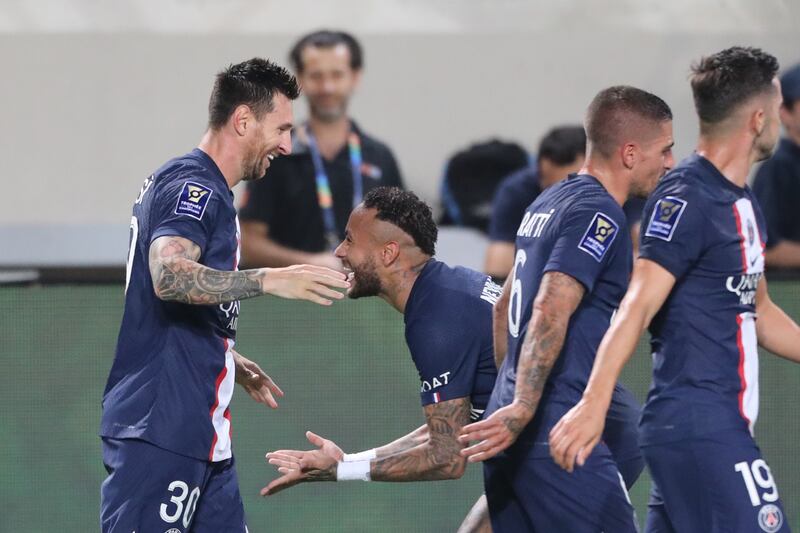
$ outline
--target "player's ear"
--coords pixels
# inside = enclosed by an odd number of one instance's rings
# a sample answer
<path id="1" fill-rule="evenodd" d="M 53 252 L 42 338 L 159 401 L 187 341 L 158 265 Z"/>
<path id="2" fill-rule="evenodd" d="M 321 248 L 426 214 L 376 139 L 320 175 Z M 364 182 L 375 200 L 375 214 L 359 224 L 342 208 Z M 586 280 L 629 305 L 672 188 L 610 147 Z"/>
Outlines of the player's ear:
<path id="1" fill-rule="evenodd" d="M 761 106 L 751 113 L 750 118 L 750 127 L 756 136 L 760 136 L 763 132 L 765 128 L 766 124 L 766 115 L 764 110 Z"/>
<path id="2" fill-rule="evenodd" d="M 622 163 L 625 168 L 631 170 L 634 166 L 637 160 L 638 154 L 638 148 L 636 144 L 632 143 L 627 143 L 622 146 L 620 150 L 621 158 Z"/>
<path id="3" fill-rule="evenodd" d="M 239 105 L 234 110 L 231 117 L 231 121 L 235 132 L 240 136 L 244 136 L 248 128 L 254 127 L 254 118 L 250 109 L 247 105 Z"/>
<path id="4" fill-rule="evenodd" d="M 385 243 L 381 252 L 381 258 L 383 266 L 387 267 L 394 263 L 397 259 L 399 255 L 400 246 L 398 242 L 394 241 L 389 241 Z"/>

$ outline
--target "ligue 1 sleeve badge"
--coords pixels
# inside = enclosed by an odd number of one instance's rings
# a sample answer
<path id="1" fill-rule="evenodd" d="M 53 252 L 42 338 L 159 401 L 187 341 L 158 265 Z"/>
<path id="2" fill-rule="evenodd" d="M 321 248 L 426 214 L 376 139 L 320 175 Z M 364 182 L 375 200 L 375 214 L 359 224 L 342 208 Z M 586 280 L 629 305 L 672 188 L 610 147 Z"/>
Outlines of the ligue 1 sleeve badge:
<path id="1" fill-rule="evenodd" d="M 175 211 L 175 214 L 183 214 L 201 220 L 209 200 L 213 192 L 210 188 L 194 182 L 186 182 L 181 191 Z"/>
<path id="2" fill-rule="evenodd" d="M 783 516 L 780 508 L 773 504 L 765 504 L 760 510 L 758 516 L 758 522 L 761 529 L 768 533 L 775 533 L 780 530 L 783 524 Z"/>
<path id="3" fill-rule="evenodd" d="M 675 229 L 680 219 L 687 204 L 684 200 L 675 197 L 667 196 L 657 201 L 645 233 L 646 237 L 655 237 L 670 242 Z"/>

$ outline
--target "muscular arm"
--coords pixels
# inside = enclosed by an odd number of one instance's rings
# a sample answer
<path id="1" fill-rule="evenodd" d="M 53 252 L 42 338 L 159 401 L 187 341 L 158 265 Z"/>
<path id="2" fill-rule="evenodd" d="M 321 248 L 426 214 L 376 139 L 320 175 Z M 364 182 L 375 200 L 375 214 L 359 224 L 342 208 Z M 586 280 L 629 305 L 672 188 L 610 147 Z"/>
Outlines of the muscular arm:
<path id="1" fill-rule="evenodd" d="M 766 278 L 762 278 L 759 283 L 756 295 L 756 308 L 758 317 L 756 321 L 757 338 L 760 346 L 781 357 L 796 362 L 800 362 L 800 326 L 772 301 L 768 293 Z"/>
<path id="2" fill-rule="evenodd" d="M 410 481 L 456 479 L 462 477 L 465 467 L 465 459 L 458 455 L 463 446 L 457 440 L 458 433 L 469 420 L 470 406 L 470 398 L 459 398 L 425 406 L 424 410 L 427 421 L 428 439 L 422 443 L 394 455 L 374 459 L 371 464 L 370 473 L 372 481 Z"/>
<path id="3" fill-rule="evenodd" d="M 584 287 L 575 279 L 564 273 L 553 271 L 544 275 L 534 302 L 531 317 L 517 364 L 515 396 L 512 402 L 491 414 L 487 419 L 465 427 L 459 438 L 462 443 L 478 440 L 476 444 L 460 452 L 472 462 L 489 459 L 509 447 L 516 439 L 535 414 L 549 374 L 563 347 L 570 318 L 584 296 Z"/>
<path id="4" fill-rule="evenodd" d="M 149 247 L 149 267 L 155 295 L 162 300 L 198 305 L 215 305 L 266 294 L 271 294 L 285 298 L 310 300 L 320 304 L 329 305 L 332 299 L 342 299 L 342 294 L 328 287 L 345 288 L 349 286 L 343 275 L 324 268 L 302 265 L 280 269 L 259 269 L 240 271 L 221 271 L 207 267 L 197 262 L 201 254 L 200 248 L 192 240 L 176 236 L 163 236 L 154 240 Z"/>
<path id="5" fill-rule="evenodd" d="M 606 413 L 612 397 L 615 385 L 624 366 L 632 355 L 642 333 L 665 301 L 676 281 L 671 273 L 655 262 L 641 258 L 636 261 L 629 288 L 611 325 L 599 346 L 590 377 L 581 401 L 564 416 L 550 433 L 551 454 L 556 462 L 569 471 L 573 469 L 576 458 L 581 466 L 601 437 Z"/>
<path id="6" fill-rule="evenodd" d="M 517 367 L 517 378 L 515 390 L 515 401 L 528 408 L 532 417 L 536 410 L 543 391 L 544 385 L 555 362 L 559 356 L 565 340 L 569 321 L 584 295 L 585 289 L 579 282 L 570 276 L 559 272 L 549 272 L 544 275 L 534 303 L 532 315 L 525 340 L 522 346 Z M 523 429 L 518 427 L 516 433 Z"/>
<path id="7" fill-rule="evenodd" d="M 283 246 L 270 238 L 268 225 L 262 222 L 246 221 L 241 223 L 242 239 L 242 253 L 243 261 L 246 265 L 264 267 L 281 267 L 299 264 L 312 264 L 341 270 L 341 263 L 332 253 L 310 253 Z"/>
<path id="8" fill-rule="evenodd" d="M 501 296 L 498 299 L 493 309 L 493 348 L 496 367 L 500 368 L 506 356 L 508 343 L 508 307 L 510 298 L 511 286 L 513 275 L 506 279 Z"/>

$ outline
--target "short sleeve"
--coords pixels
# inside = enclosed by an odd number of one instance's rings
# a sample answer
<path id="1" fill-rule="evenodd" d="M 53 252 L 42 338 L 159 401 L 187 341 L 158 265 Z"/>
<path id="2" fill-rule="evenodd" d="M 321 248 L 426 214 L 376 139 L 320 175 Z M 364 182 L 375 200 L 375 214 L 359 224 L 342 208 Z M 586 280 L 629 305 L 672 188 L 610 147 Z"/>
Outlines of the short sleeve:
<path id="1" fill-rule="evenodd" d="M 215 227 L 221 203 L 221 194 L 228 194 L 227 190 L 223 191 L 217 186 L 211 184 L 204 180 L 188 178 L 184 180 L 177 180 L 160 191 L 154 205 L 153 216 L 150 221 L 152 229 L 150 243 L 161 236 L 179 236 L 190 240 L 199 246 L 204 253 Z"/>
<path id="2" fill-rule="evenodd" d="M 420 394 L 422 406 L 444 401 L 471 396 L 480 356 L 480 345 L 478 336 L 455 325 L 464 324 L 463 320 L 452 319 L 445 325 L 428 322 L 412 328 L 407 337 L 412 356 L 419 373 L 421 384 Z M 458 312 L 470 312 L 467 308 Z"/>
<path id="3" fill-rule="evenodd" d="M 239 209 L 239 216 L 242 221 L 247 221 L 262 222 L 270 226 L 274 211 L 272 203 L 279 196 L 276 190 L 276 175 L 270 172 L 278 172 L 278 168 L 268 170 L 264 178 L 254 181 L 248 183 L 246 191 Z M 279 167 L 278 162 L 274 166 Z"/>
<path id="4" fill-rule="evenodd" d="M 758 202 L 766 222 L 767 233 L 769 237 L 766 243 L 767 248 L 774 246 L 785 237 L 779 229 L 785 225 L 783 218 L 785 214 L 781 189 L 779 185 L 779 177 L 776 172 L 776 166 L 769 160 L 760 167 L 753 184 L 753 192 Z"/>
<path id="5" fill-rule="evenodd" d="M 706 226 L 700 198 L 696 195 L 691 195 L 684 187 L 672 190 L 656 191 L 648 201 L 643 215 L 640 238 L 641 239 L 639 256 L 657 263 L 671 273 L 678 279 L 699 259 L 702 253 Z"/>
<path id="6" fill-rule="evenodd" d="M 585 287 L 587 292 L 591 292 L 609 257 L 614 255 L 621 242 L 628 238 L 624 216 L 619 206 L 610 202 L 590 202 L 576 206 L 567 213 L 558 230 L 559 233 L 543 272 L 556 271 L 566 274 L 576 279 Z"/>

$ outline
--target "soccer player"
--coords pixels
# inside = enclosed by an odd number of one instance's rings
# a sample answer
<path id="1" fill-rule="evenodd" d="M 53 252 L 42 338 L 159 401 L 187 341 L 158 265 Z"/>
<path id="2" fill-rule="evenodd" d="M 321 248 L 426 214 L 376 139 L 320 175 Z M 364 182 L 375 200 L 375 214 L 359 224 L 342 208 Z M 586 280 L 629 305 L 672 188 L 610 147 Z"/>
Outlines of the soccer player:
<path id="1" fill-rule="evenodd" d="M 351 298 L 378 295 L 404 314 L 407 343 L 421 379 L 421 397 L 426 424 L 404 437 L 384 446 L 356 454 L 345 454 L 335 443 L 309 432 L 307 438 L 321 449 L 308 451 L 282 450 L 268 454 L 269 460 L 284 475 L 269 484 L 261 494 L 271 495 L 300 482 L 360 479 L 379 481 L 417 481 L 458 478 L 463 473 L 466 460 L 457 453 L 464 447 L 457 439 L 458 431 L 470 420 L 479 419 L 496 380 L 496 363 L 493 359 L 492 307 L 501 289 L 485 275 L 460 267 L 453 268 L 433 259 L 437 232 L 429 207 L 411 193 L 389 188 L 379 188 L 368 193 L 363 204 L 353 212 L 348 223 L 346 237 L 335 253 L 353 273 L 353 284 L 348 293 Z M 632 485 L 644 466 L 635 440 L 639 409 L 629 392 L 621 389 L 609 417 L 605 435 L 627 483 Z M 483 506 L 479 503 L 472 518 L 479 517 Z M 494 313 L 504 315 L 507 307 L 494 308 Z M 505 348 L 499 345 L 495 353 L 505 355 Z"/>
<path id="2" fill-rule="evenodd" d="M 701 59 L 692 69 L 691 84 L 701 129 L 696 151 L 663 179 L 645 207 L 640 252 L 629 288 L 613 324 L 603 340 L 582 398 L 559 422 L 550 435 L 551 452 L 558 463 L 578 476 L 601 436 L 605 409 L 618 374 L 633 352 L 643 330 L 650 325 L 653 358 L 653 382 L 640 424 L 642 449 L 654 481 L 646 531 L 691 533 L 782 532 L 790 531 L 773 477 L 751 435 L 758 412 L 758 345 L 783 357 L 800 363 L 800 327 L 769 299 L 764 271 L 765 222 L 746 180 L 753 164 L 770 156 L 778 139 L 781 95 L 776 75 L 778 64 L 774 57 L 758 49 L 733 47 Z"/>
<path id="3" fill-rule="evenodd" d="M 495 331 L 507 330 L 507 353 L 486 411 L 487 419 L 464 427 L 459 438 L 462 442 L 479 441 L 461 452 L 472 461 L 484 461 L 484 482 L 493 530 L 498 533 L 509 531 L 630 532 L 637 530 L 635 515 L 616 465 L 606 444 L 601 444 L 578 475 L 569 475 L 551 460 L 547 444 L 549 430 L 579 396 L 587 380 L 598 345 L 626 289 L 632 262 L 631 243 L 622 207 L 629 194 L 647 195 L 672 163 L 672 115 L 669 106 L 658 97 L 635 87 L 617 86 L 600 91 L 590 105 L 586 117 L 587 157 L 579 173 L 547 189 L 529 206 L 517 233 L 515 265 L 501 298 L 509 311 Z"/>
<path id="4" fill-rule="evenodd" d="M 239 232 L 231 188 L 241 181 L 261 178 L 275 157 L 291 153 L 292 101 L 299 93 L 295 79 L 284 69 L 268 61 L 256 58 L 231 66 L 218 74 L 210 99 L 208 128 L 198 148 L 165 164 L 145 181 L 133 206 L 124 313 L 114 361 L 104 394 L 101 428 L 103 459 L 109 475 L 101 488 L 101 524 L 103 532 L 243 532 L 247 531 L 231 449 L 229 404 L 236 380 L 255 400 L 276 408 L 275 397 L 284 394 L 258 366 L 233 350 L 239 312 L 239 300 L 265 294 L 309 300 L 326 305 L 344 296 L 332 288 L 348 288 L 344 275 L 322 267 L 299 267 L 237 271 L 239 256 Z"/>

